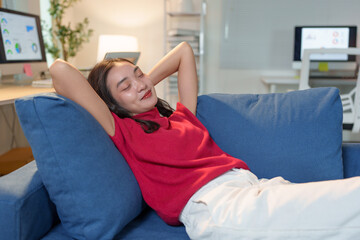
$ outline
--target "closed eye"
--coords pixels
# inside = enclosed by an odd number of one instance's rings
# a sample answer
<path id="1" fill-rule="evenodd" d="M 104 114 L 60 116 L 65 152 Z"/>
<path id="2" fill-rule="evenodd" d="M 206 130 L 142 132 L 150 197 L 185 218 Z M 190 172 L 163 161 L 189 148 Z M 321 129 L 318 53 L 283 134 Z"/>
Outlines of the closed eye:
<path id="1" fill-rule="evenodd" d="M 130 89 L 130 84 L 125 85 L 122 89 L 122 91 L 124 91 Z"/>
<path id="2" fill-rule="evenodd" d="M 127 79 L 127 77 L 124 78 L 118 82 L 117 81 L 116 88 L 120 88 L 118 87 L 121 86 Z"/>

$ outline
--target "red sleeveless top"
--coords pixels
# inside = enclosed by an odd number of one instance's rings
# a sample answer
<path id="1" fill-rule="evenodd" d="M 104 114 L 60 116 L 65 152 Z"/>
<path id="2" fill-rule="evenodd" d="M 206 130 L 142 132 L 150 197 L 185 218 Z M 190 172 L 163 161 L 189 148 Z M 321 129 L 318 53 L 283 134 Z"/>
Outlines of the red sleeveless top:
<path id="1" fill-rule="evenodd" d="M 178 218 L 182 210 L 192 195 L 201 187 L 216 177 L 233 168 L 239 168 L 248 169 L 246 163 L 227 154 L 220 149 L 210 136 L 208 131 L 198 119 L 182 104 L 178 102 L 176 111 L 168 118 L 160 116 L 157 107 L 151 110 L 134 116 L 135 118 L 157 122 L 161 126 L 158 130 L 152 133 L 145 133 L 139 124 L 132 119 L 126 118 L 122 119 L 113 113 L 115 124 L 115 135 L 111 138 L 128 163 L 134 174 L 139 184 L 145 202 L 167 223 L 171 225 L 175 225 L 180 224 Z"/>

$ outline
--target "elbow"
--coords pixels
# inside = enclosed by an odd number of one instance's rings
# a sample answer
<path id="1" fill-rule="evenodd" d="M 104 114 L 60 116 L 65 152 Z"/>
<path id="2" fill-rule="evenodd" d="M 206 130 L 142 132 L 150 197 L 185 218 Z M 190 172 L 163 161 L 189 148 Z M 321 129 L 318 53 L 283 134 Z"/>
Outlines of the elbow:
<path id="1" fill-rule="evenodd" d="M 57 93 L 61 94 L 62 92 L 62 85 L 66 83 L 63 83 L 64 79 L 62 76 L 64 75 L 64 71 L 65 73 L 67 68 L 67 64 L 64 60 L 58 59 L 56 60 L 55 60 L 53 64 L 49 67 L 49 71 L 51 76 L 54 87 Z"/>
<path id="2" fill-rule="evenodd" d="M 52 76 L 53 78 L 54 76 L 54 75 L 63 69 L 66 64 L 66 62 L 64 60 L 60 59 L 56 59 L 52 65 L 50 66 L 49 71 Z"/>
<path id="3" fill-rule="evenodd" d="M 191 45 L 187 42 L 185 41 L 181 43 L 181 46 L 186 49 L 189 50 L 193 51 L 192 50 L 192 49 Z"/>
<path id="4" fill-rule="evenodd" d="M 187 42 L 182 42 L 181 45 L 183 54 L 187 56 L 188 57 L 194 58 L 192 57 L 194 57 L 194 53 L 192 48 L 190 44 Z"/>

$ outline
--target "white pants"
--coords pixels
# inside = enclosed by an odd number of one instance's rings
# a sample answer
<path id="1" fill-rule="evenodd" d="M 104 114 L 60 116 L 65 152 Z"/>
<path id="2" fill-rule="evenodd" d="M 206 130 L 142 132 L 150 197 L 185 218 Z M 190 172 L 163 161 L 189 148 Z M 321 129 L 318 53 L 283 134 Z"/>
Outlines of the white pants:
<path id="1" fill-rule="evenodd" d="M 260 180 L 248 170 L 234 169 L 211 181 L 194 194 L 183 210 L 179 219 L 185 226 L 190 239 L 238 239 L 242 240 L 253 239 L 267 239 L 282 240 L 296 239 L 307 240 L 312 239 L 327 240 L 332 239 L 337 240 L 360 239 L 360 177 L 340 180 L 295 184 L 291 183 L 279 177 L 268 180 L 264 179 Z"/>

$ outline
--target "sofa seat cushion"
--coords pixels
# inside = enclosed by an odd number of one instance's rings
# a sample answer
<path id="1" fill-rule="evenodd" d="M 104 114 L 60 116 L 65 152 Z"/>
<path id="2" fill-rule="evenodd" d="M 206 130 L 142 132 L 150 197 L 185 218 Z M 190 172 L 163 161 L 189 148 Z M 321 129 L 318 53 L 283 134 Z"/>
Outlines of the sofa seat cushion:
<path id="1" fill-rule="evenodd" d="M 241 94 L 237 95 L 229 94 L 215 94 L 200 96 L 198 102 L 197 115 L 200 120 L 207 128 L 217 144 L 226 152 L 233 156 L 244 160 L 249 166 L 252 172 L 261 178 L 269 178 L 281 176 L 293 182 L 307 182 L 343 178 L 342 154 L 341 150 L 342 138 L 342 106 L 338 88 L 315 88 L 309 90 L 270 94 Z"/>
<path id="2" fill-rule="evenodd" d="M 51 229 L 51 231 L 46 234 L 41 240 L 74 240 L 74 238 L 70 237 L 66 231 L 61 223 L 60 223 L 56 225 Z"/>
<path id="3" fill-rule="evenodd" d="M 127 224 L 141 212 L 144 205 L 139 187 L 129 167 L 122 156 L 101 126 L 88 112 L 77 104 L 66 98 L 55 94 L 45 94 L 24 98 L 16 101 L 16 108 L 24 133 L 30 144 L 42 179 L 51 199 L 55 204 L 63 227 L 68 236 L 77 239 L 112 239 Z"/>
<path id="4" fill-rule="evenodd" d="M 184 225 L 178 226 L 171 226 L 166 224 L 154 211 L 148 208 L 140 214 L 136 219 L 127 225 L 117 237 L 116 239 L 127 240 L 141 239 L 154 240 L 158 240 L 162 239 L 166 240 L 169 239 L 173 240 L 177 240 L 190 239 L 186 233 Z"/>
<path id="5" fill-rule="evenodd" d="M 166 224 L 154 211 L 149 208 L 147 208 L 135 219 L 126 226 L 118 235 L 113 238 L 115 240 L 144 240 L 142 239 L 151 240 L 190 240 L 185 230 L 185 226 L 171 226 Z M 73 238 L 68 237 L 62 225 L 58 224 L 45 236 L 40 240 L 72 240 Z"/>

